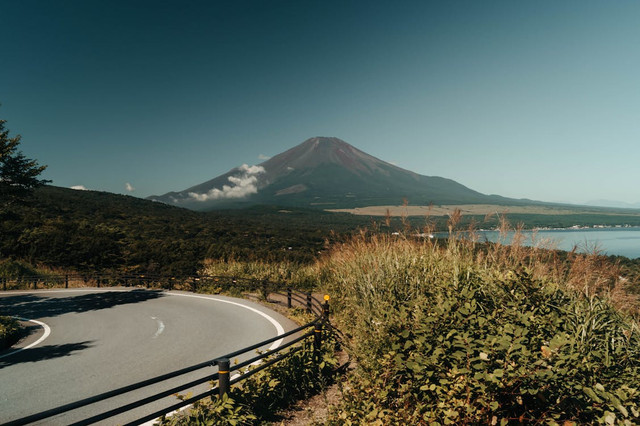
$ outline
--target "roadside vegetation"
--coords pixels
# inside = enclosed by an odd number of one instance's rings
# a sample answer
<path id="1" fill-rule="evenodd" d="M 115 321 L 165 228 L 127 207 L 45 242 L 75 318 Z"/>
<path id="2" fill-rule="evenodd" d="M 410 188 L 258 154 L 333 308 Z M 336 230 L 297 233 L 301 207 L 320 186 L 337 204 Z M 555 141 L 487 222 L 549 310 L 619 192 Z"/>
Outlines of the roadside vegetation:
<path id="1" fill-rule="evenodd" d="M 0 316 L 0 350 L 4 349 L 10 346 L 17 341 L 21 333 L 22 329 L 18 321 L 13 318 L 5 316 Z"/>
<path id="2" fill-rule="evenodd" d="M 302 267 L 286 264 L 207 261 L 205 271 L 261 279 L 301 280 L 321 287 L 331 293 L 332 323 L 344 332 L 343 344 L 356 368 L 340 381 L 340 398 L 330 407 L 327 425 L 359 424 L 397 425 L 416 424 L 556 424 L 565 426 L 583 424 L 637 424 L 640 420 L 640 339 L 637 281 L 625 273 L 629 265 L 596 253 L 583 254 L 523 246 L 517 229 L 511 245 L 474 242 L 473 230 L 455 231 L 461 216 L 449 218 L 450 237 L 444 240 L 416 239 L 413 232 L 397 234 L 364 231 L 350 240 L 337 244 L 316 263 Z M 224 424 L 223 418 L 234 419 L 227 424 L 261 423 L 270 417 L 252 411 L 255 400 L 245 393 L 255 387 L 250 384 L 234 390 L 230 399 L 199 405 L 188 417 L 169 421 Z M 256 390 L 269 401 L 268 384 L 269 375 Z M 297 377 L 287 376 L 285 388 L 301 385 Z M 504 218 L 500 221 L 503 235 L 512 230 Z M 280 374 L 291 367 L 285 365 L 271 370 L 269 374 Z"/>
<path id="3" fill-rule="evenodd" d="M 279 421 L 278 411 L 287 408 L 297 401 L 319 393 L 323 390 L 334 380 L 337 361 L 335 354 L 335 340 L 327 333 L 323 341 L 320 359 L 316 359 L 311 339 L 307 339 L 299 350 L 270 368 L 265 369 L 233 386 L 228 395 L 222 398 L 215 397 L 198 402 L 189 410 L 182 414 L 163 419 L 161 425 L 237 425 L 260 424 Z M 268 362 L 271 358 L 265 358 L 263 362 Z M 190 395 L 184 395 L 180 398 L 186 398 Z"/>
<path id="4" fill-rule="evenodd" d="M 363 234 L 335 248 L 322 264 L 333 303 L 336 324 L 347 333 L 347 347 L 358 368 L 344 382 L 342 401 L 333 408 L 328 424 L 556 424 L 637 424 L 640 418 L 640 336 L 637 324 L 638 302 L 630 281 L 621 279 L 619 266 L 602 256 L 571 253 L 561 256 L 553 251 L 522 247 L 516 237 L 514 245 L 477 245 L 470 239 L 457 238 L 454 232 L 446 242 L 417 241 L 399 236 Z M 457 217 L 450 219 L 451 230 L 455 228 Z"/>

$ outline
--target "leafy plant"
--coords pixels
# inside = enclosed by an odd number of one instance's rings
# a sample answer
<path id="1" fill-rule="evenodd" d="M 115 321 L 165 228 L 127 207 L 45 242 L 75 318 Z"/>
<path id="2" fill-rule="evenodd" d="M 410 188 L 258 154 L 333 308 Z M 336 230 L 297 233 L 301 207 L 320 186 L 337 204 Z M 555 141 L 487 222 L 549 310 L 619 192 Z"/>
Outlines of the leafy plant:
<path id="1" fill-rule="evenodd" d="M 4 349 L 14 343 L 18 338 L 22 329 L 18 321 L 13 318 L 4 316 L 0 316 L 0 349 Z"/>
<path id="2" fill-rule="evenodd" d="M 548 253 L 522 247 L 497 245 L 482 248 L 465 239 L 451 238 L 443 243 L 427 241 L 418 243 L 396 237 L 364 235 L 336 249 L 323 264 L 339 327 L 347 332 L 347 347 L 360 366 L 345 386 L 342 403 L 333 410 L 329 424 L 499 424 L 526 423 L 564 424 L 611 423 L 635 424 L 640 420 L 640 340 L 637 327 L 631 317 L 612 307 L 611 289 L 621 284 L 608 276 L 607 269 L 595 259 L 584 256 L 557 262 Z"/>
<path id="3" fill-rule="evenodd" d="M 337 362 L 333 351 L 335 344 L 334 338 L 324 338 L 320 359 L 316 359 L 313 347 L 308 340 L 297 350 L 288 357 L 240 382 L 237 386 L 232 387 L 229 394 L 223 398 L 215 397 L 208 401 L 203 401 L 197 404 L 185 414 L 177 415 L 163 420 L 162 425 L 189 425 L 193 424 L 204 425 L 243 425 L 260 424 L 273 419 L 276 412 L 303 398 L 321 391 L 331 379 Z M 273 358 L 267 357 L 262 362 L 267 362 Z"/>

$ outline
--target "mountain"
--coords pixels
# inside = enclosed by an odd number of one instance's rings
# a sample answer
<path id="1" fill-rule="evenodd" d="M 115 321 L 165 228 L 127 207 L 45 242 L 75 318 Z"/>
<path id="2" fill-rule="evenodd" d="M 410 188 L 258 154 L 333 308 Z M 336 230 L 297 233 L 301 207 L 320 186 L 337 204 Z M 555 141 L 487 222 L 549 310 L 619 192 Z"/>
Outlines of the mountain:
<path id="1" fill-rule="evenodd" d="M 599 199 L 597 200 L 593 200 L 586 203 L 584 205 L 591 206 L 606 207 L 610 208 L 633 209 L 640 209 L 640 203 L 629 203 L 620 201 Z"/>
<path id="2" fill-rule="evenodd" d="M 148 199 L 197 210 L 201 210 L 259 204 L 289 205 L 328 208 L 344 208 L 375 205 L 399 205 L 406 199 L 413 205 L 490 203 L 495 204 L 521 204 L 526 201 L 510 199 L 494 195 L 484 195 L 452 180 L 441 177 L 421 175 L 398 167 L 370 155 L 337 138 L 331 137 L 314 137 L 256 166 L 243 165 L 211 180 L 178 192 L 170 192 L 161 196 L 152 196 Z"/>

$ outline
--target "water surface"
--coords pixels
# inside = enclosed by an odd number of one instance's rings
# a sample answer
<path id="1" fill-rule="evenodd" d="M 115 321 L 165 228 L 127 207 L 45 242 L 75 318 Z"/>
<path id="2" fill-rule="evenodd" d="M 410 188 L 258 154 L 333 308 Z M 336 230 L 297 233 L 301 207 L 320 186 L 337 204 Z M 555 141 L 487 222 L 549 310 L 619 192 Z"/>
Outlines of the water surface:
<path id="1" fill-rule="evenodd" d="M 559 249 L 568 251 L 576 247 L 579 252 L 591 252 L 595 247 L 604 254 L 624 256 L 630 258 L 640 258 L 640 226 L 630 228 L 605 228 L 571 229 L 524 231 L 525 239 L 524 245 L 534 245 Z M 500 237 L 498 231 L 479 231 L 481 241 L 497 241 Z M 511 231 L 506 240 L 508 244 L 511 240 L 513 234 Z"/>

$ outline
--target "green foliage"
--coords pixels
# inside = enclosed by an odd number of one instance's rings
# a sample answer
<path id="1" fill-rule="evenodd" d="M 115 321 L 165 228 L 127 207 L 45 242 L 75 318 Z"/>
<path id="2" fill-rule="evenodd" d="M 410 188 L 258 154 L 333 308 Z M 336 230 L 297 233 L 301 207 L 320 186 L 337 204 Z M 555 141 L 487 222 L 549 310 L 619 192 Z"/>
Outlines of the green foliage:
<path id="1" fill-rule="evenodd" d="M 138 274 L 158 274 L 179 276 L 194 275 L 200 270 L 204 259 L 274 262 L 288 262 L 292 264 L 310 263 L 324 250 L 327 239 L 334 240 L 364 220 L 350 215 L 338 215 L 310 210 L 282 210 L 274 207 L 257 207 L 245 210 L 201 213 L 127 196 L 89 191 L 81 191 L 45 186 L 35 191 L 33 202 L 16 210 L 19 214 L 0 220 L 0 258 L 20 259 L 35 264 L 45 264 L 50 267 L 96 272 L 122 272 Z"/>
<path id="2" fill-rule="evenodd" d="M 21 136 L 9 137 L 9 130 L 5 128 L 6 120 L 0 120 L 0 213 L 2 213 L 14 203 L 23 201 L 30 194 L 33 189 L 42 185 L 48 181 L 38 179 L 38 177 L 46 168 L 46 166 L 39 166 L 37 161 L 26 158 L 18 149 L 21 138 Z"/>
<path id="3" fill-rule="evenodd" d="M 184 425 L 207 426 L 233 426 L 250 425 L 255 423 L 257 418 L 252 412 L 251 408 L 238 402 L 227 395 L 222 398 L 215 398 L 211 401 L 196 401 L 189 410 L 188 414 L 178 415 L 168 418 L 162 419 L 161 425 Z"/>
<path id="4" fill-rule="evenodd" d="M 357 241 L 333 253 L 325 266 L 333 276 L 329 283 L 339 323 L 349 336 L 349 349 L 359 364 L 358 374 L 352 376 L 343 394 L 343 401 L 329 419 L 332 424 L 508 424 L 518 423 L 575 424 L 607 423 L 634 424 L 640 422 L 640 335 L 635 323 L 617 311 L 604 297 L 579 293 L 526 267 L 504 268 L 514 260 L 497 257 L 492 261 L 486 253 L 474 251 L 468 244 L 452 239 L 444 246 L 378 239 Z"/>
<path id="5" fill-rule="evenodd" d="M 330 380 L 337 362 L 333 351 L 335 340 L 325 337 L 320 360 L 315 358 L 313 347 L 307 339 L 300 350 L 294 352 L 288 357 L 242 381 L 232 388 L 228 396 L 221 399 L 216 397 L 209 401 L 203 401 L 195 405 L 187 413 L 164 419 L 162 425 L 243 425 L 262 424 L 267 421 L 274 420 L 274 413 L 287 407 L 295 401 L 321 392 Z M 269 357 L 262 362 L 267 362 L 273 358 Z"/>
<path id="6" fill-rule="evenodd" d="M 18 321 L 13 318 L 4 316 L 0 316 L 0 349 L 4 349 L 14 343 L 17 339 L 22 329 Z"/>
<path id="7" fill-rule="evenodd" d="M 201 275 L 235 277 L 240 278 L 256 280 L 257 282 L 266 281 L 288 285 L 301 289 L 313 289 L 320 284 L 318 274 L 318 270 L 315 264 L 302 264 L 285 260 L 278 262 L 252 261 L 245 261 L 241 262 L 236 260 L 222 261 L 210 259 L 204 262 L 204 267 L 201 271 Z"/>
<path id="8" fill-rule="evenodd" d="M 6 260 L 0 260 L 0 277 L 7 278 L 15 278 L 19 279 L 23 277 L 38 275 L 42 272 L 28 263 L 26 262 L 4 259 Z"/>

